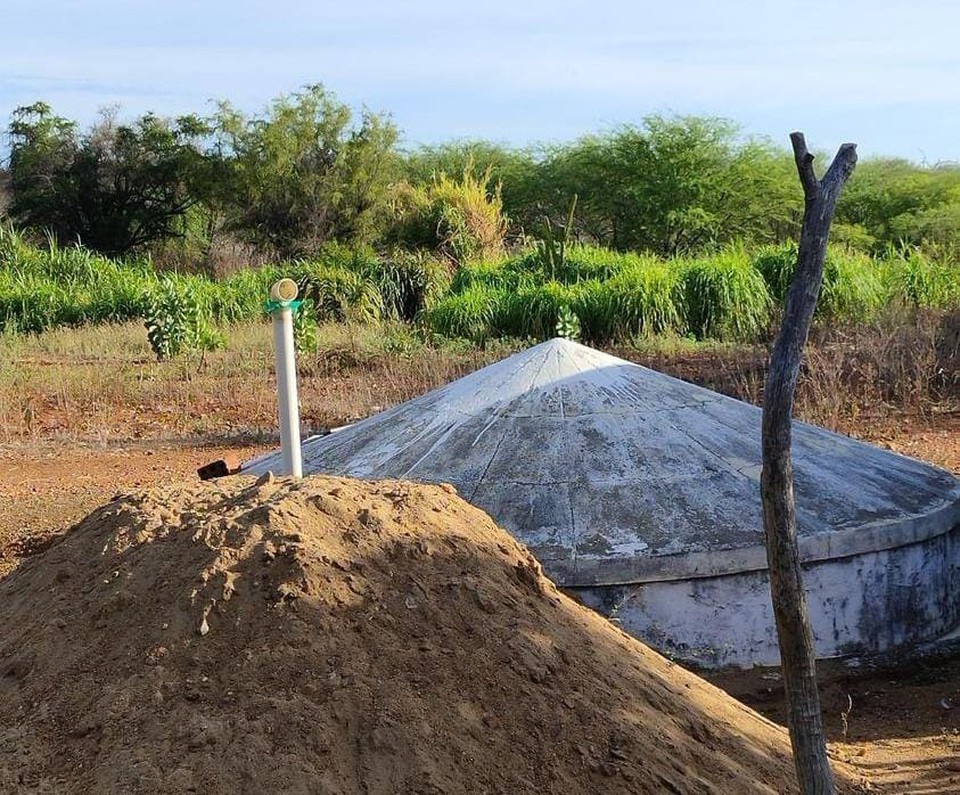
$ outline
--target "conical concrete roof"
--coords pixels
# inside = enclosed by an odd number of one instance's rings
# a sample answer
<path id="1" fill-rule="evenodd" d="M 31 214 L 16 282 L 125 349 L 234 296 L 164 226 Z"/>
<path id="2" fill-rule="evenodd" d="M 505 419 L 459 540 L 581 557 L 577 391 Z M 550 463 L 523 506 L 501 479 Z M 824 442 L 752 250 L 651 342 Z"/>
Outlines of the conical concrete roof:
<path id="1" fill-rule="evenodd" d="M 566 340 L 553 339 L 333 434 L 307 441 L 303 447 L 304 471 L 373 479 L 393 478 L 452 483 L 464 498 L 483 509 L 533 551 L 551 577 L 564 586 L 606 585 L 712 576 L 766 568 L 760 497 L 760 410 L 748 404 Z M 943 533 L 960 523 L 960 481 L 941 469 L 798 421 L 794 425 L 795 487 L 801 548 L 805 560 L 818 560 L 889 548 Z M 279 453 L 251 461 L 243 470 L 259 473 L 280 467 Z"/>

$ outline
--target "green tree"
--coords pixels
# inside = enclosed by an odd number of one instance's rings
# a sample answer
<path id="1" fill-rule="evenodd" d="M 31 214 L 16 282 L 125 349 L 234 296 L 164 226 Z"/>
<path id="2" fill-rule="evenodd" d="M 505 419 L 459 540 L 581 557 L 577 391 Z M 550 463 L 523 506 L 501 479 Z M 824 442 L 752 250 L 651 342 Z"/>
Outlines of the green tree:
<path id="1" fill-rule="evenodd" d="M 69 183 L 68 173 L 77 154 L 78 143 L 75 123 L 53 114 L 50 105 L 39 102 L 32 105 L 20 107 L 14 111 L 8 132 L 11 148 L 9 167 L 10 213 L 27 226 L 45 227 L 56 233 L 64 209 L 62 197 Z"/>
<path id="2" fill-rule="evenodd" d="M 60 243 L 76 241 L 108 255 L 121 255 L 145 245 L 179 235 L 185 213 L 198 201 L 196 188 L 209 164 L 201 145 L 210 128 L 194 115 L 169 121 L 148 113 L 132 124 L 118 124 L 115 113 L 105 113 L 100 121 L 81 136 L 75 123 L 54 115 L 48 105 L 39 103 L 16 110 L 10 128 L 11 150 L 10 166 L 12 194 L 11 215 L 22 224 L 51 232 Z"/>
<path id="3" fill-rule="evenodd" d="M 364 109 L 354 124 L 351 110 L 319 85 L 274 100 L 265 117 L 248 117 L 224 102 L 215 118 L 221 155 L 232 164 L 231 178 L 222 184 L 224 201 L 230 209 L 230 225 L 255 244 L 286 258 L 312 254 L 328 241 L 367 243 L 375 239 L 389 218 L 389 187 L 397 171 L 396 129 L 390 121 Z"/>
<path id="4" fill-rule="evenodd" d="M 620 250 L 649 250 L 666 256 L 740 239 L 763 241 L 781 240 L 797 228 L 801 204 L 790 181 L 790 160 L 787 154 L 764 142 L 738 143 L 736 127 L 726 120 L 694 117 L 670 118 L 655 116 L 647 118 L 641 126 L 624 126 L 609 134 L 584 137 L 572 145 L 557 147 L 547 153 L 540 182 L 546 189 L 539 199 L 553 222 L 560 222 L 573 194 L 580 196 L 577 221 L 580 234 Z"/>
<path id="5" fill-rule="evenodd" d="M 960 168 L 946 166 L 927 168 L 902 159 L 880 158 L 864 162 L 853 177 L 838 205 L 837 216 L 844 229 L 856 229 L 865 247 L 878 251 L 889 245 L 903 242 L 943 246 L 957 251 L 960 247 L 960 227 L 956 224 L 960 216 Z"/>

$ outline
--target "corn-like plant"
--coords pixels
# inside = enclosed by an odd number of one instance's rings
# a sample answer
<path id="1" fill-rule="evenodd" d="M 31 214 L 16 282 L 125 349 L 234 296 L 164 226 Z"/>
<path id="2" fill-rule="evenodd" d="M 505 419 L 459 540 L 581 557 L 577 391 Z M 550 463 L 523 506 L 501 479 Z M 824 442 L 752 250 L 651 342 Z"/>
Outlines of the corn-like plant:
<path id="1" fill-rule="evenodd" d="M 798 251 L 796 243 L 791 242 L 776 246 L 764 246 L 753 255 L 752 261 L 753 265 L 761 274 L 772 298 L 779 306 L 784 304 L 797 264 Z"/>
<path id="2" fill-rule="evenodd" d="M 581 245 L 571 245 L 565 249 L 563 262 L 557 271 L 557 279 L 567 284 L 571 284 L 594 280 L 604 281 L 613 278 L 623 271 L 651 261 L 656 261 L 651 257 L 646 257 L 630 253 L 623 253 L 595 246 Z"/>
<path id="3" fill-rule="evenodd" d="M 293 334 L 295 347 L 298 352 L 305 353 L 314 353 L 318 348 L 317 319 L 312 299 L 308 299 L 302 301 L 300 306 L 293 316 Z"/>
<path id="4" fill-rule="evenodd" d="M 225 340 L 222 334 L 215 329 L 209 321 L 208 299 L 190 283 L 171 278 L 162 279 L 157 288 L 146 296 L 146 315 L 144 323 L 151 348 L 159 361 L 169 360 L 188 350 L 210 351 L 223 347 Z"/>
<path id="5" fill-rule="evenodd" d="M 459 267 L 454 274 L 450 286 L 450 292 L 459 293 L 473 287 L 488 287 L 494 289 L 514 291 L 533 286 L 543 281 L 543 276 L 537 271 L 535 263 L 521 256 L 502 261 L 485 261 Z"/>

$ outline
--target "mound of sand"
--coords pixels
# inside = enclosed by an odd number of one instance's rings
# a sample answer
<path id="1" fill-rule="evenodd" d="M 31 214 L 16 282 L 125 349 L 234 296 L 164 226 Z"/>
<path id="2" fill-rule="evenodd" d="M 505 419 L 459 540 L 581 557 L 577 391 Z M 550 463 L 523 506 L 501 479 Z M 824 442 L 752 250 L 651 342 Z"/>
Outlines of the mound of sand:
<path id="1" fill-rule="evenodd" d="M 162 488 L 123 497 L 96 511 L 58 542 L 27 560 L 0 585 L 0 791 L 388 793 L 781 792 L 795 789 L 786 732 L 653 652 L 556 591 L 527 551 L 449 488 L 316 477 L 296 483 L 268 478 Z"/>

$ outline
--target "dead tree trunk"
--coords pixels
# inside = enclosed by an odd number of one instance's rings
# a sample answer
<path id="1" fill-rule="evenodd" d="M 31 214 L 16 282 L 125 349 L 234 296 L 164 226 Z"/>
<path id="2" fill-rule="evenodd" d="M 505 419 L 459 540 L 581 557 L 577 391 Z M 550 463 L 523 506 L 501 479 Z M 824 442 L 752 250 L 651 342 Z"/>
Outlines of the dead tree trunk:
<path id="1" fill-rule="evenodd" d="M 857 160 L 855 144 L 843 144 L 821 181 L 817 179 L 813 167 L 814 156 L 808 151 L 802 133 L 790 134 L 805 201 L 796 272 L 789 291 L 781 327 L 773 351 L 764 391 L 762 426 L 762 465 L 761 490 L 772 599 L 778 634 L 788 710 L 788 725 L 799 783 L 804 795 L 824 795 L 835 791 L 827 753 L 819 701 L 813 641 L 803 584 L 797 536 L 791 451 L 791 420 L 794 395 L 804 348 L 821 287 L 828 235 L 839 195 Z"/>

